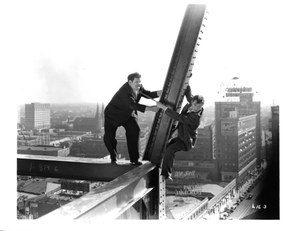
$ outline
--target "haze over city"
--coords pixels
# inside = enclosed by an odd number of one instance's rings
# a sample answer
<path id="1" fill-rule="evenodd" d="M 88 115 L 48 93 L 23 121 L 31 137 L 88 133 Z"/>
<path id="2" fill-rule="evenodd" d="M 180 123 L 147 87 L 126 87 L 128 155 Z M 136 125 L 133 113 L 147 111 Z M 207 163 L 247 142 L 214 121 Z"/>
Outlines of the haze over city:
<path id="1" fill-rule="evenodd" d="M 192 3 L 188 1 L 123 1 L 49 1 L 16 1 L 17 4 L 7 3 L 2 8 L 1 21 L 10 22 L 3 26 L 5 36 L 3 49 L 5 54 L 4 65 L 7 70 L 6 74 L 8 82 L 17 93 L 16 104 L 22 104 L 32 102 L 63 103 L 70 102 L 100 102 L 107 103 L 120 86 L 126 82 L 127 75 L 133 72 L 139 72 L 142 76 L 142 82 L 146 89 L 162 89 L 177 37 L 187 4 Z M 284 36 L 281 32 L 280 23 L 284 21 L 284 15 L 281 11 L 280 1 L 196 1 L 195 3 L 207 3 L 208 18 L 204 35 L 198 52 L 193 71 L 193 76 L 190 83 L 194 94 L 201 94 L 205 96 L 207 105 L 211 105 L 218 98 L 217 93 L 222 82 L 227 81 L 234 77 L 238 77 L 253 86 L 258 100 L 267 105 L 279 102 L 281 91 L 280 81 L 283 71 L 280 56 L 284 47 Z M 13 85 L 17 80 L 17 86 Z"/>

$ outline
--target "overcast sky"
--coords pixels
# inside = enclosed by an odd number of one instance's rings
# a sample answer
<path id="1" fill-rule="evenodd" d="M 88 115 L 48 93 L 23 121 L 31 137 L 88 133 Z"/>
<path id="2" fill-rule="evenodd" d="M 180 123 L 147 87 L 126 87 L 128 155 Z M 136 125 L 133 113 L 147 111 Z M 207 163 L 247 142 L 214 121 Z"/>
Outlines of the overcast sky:
<path id="1" fill-rule="evenodd" d="M 284 54 L 284 38 L 282 24 L 285 20 L 280 1 L 273 0 L 269 1 L 186 1 L 182 0 L 160 1 L 129 1 L 125 0 L 95 1 L 74 1 L 15 1 L 7 1 L 0 10 L 1 30 L 4 31 L 3 58 L 6 70 L 4 77 L 15 87 L 17 94 L 15 101 L 19 104 L 34 102 L 108 102 L 121 85 L 125 82 L 128 74 L 136 71 L 141 73 L 144 87 L 151 90 L 162 89 L 178 34 L 186 8 L 188 3 L 206 3 L 209 14 L 204 35 L 193 70 L 193 76 L 191 80 L 193 94 L 203 94 L 206 99 L 206 103 L 211 104 L 217 99 L 217 93 L 222 82 L 227 81 L 236 76 L 247 82 L 257 91 L 259 99 L 266 104 L 279 103 L 281 90 L 280 80 L 284 77 L 283 62 L 281 58 Z"/>

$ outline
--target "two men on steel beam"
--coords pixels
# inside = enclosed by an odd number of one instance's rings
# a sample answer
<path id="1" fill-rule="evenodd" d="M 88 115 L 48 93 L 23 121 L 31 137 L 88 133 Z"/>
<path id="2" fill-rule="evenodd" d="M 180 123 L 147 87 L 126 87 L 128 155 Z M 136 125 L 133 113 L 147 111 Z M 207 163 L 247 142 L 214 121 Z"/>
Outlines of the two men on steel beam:
<path id="1" fill-rule="evenodd" d="M 116 132 L 119 126 L 123 126 L 125 128 L 126 132 L 127 145 L 131 164 L 138 165 L 142 164 L 139 160 L 139 153 L 138 149 L 139 145 L 139 137 L 140 129 L 137 120 L 137 111 L 143 112 L 148 111 L 157 112 L 160 108 L 164 111 L 166 115 L 176 121 L 176 125 L 171 132 L 171 138 L 166 147 L 163 157 L 161 168 L 162 168 L 161 175 L 166 179 L 172 179 L 171 175 L 175 153 L 179 151 L 188 151 L 194 147 L 197 139 L 197 130 L 200 124 L 201 117 L 203 113 L 204 98 L 200 95 L 192 96 L 190 87 L 188 84 L 185 95 L 188 102 L 184 107 L 180 113 L 177 112 L 169 108 L 165 105 L 159 102 L 156 103 L 156 106 L 148 106 L 140 104 L 139 103 L 141 96 L 153 99 L 161 96 L 162 91 L 146 91 L 141 84 L 141 75 L 137 73 L 133 73 L 128 76 L 128 80 L 117 92 L 106 107 L 104 112 L 105 118 L 104 129 L 105 127 L 104 142 L 110 154 L 112 164 L 116 164 L 117 156 L 117 147 Z"/>

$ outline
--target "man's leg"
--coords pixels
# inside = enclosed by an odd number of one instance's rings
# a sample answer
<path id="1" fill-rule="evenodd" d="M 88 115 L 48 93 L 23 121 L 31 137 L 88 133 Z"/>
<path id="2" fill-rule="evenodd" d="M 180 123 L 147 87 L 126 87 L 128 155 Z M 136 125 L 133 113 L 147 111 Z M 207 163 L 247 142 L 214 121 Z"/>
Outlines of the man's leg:
<path id="1" fill-rule="evenodd" d="M 138 149 L 139 145 L 139 141 L 140 129 L 136 119 L 134 117 L 130 117 L 128 121 L 123 125 L 126 131 L 126 135 L 128 151 L 129 152 L 130 162 L 137 162 L 139 158 L 139 153 Z"/>
<path id="2" fill-rule="evenodd" d="M 104 127 L 105 133 L 103 138 L 105 145 L 109 152 L 111 157 L 112 162 L 116 162 L 117 152 L 117 141 L 115 137 L 116 137 L 116 133 L 117 127 L 113 125 L 105 119 Z"/>
<path id="3" fill-rule="evenodd" d="M 184 150 L 185 149 L 185 145 L 184 144 L 180 139 L 176 138 L 174 138 L 168 144 L 164 153 L 164 155 L 161 168 L 162 168 L 161 175 L 163 175 L 166 179 L 170 176 L 171 176 L 175 154 L 178 151 Z"/>

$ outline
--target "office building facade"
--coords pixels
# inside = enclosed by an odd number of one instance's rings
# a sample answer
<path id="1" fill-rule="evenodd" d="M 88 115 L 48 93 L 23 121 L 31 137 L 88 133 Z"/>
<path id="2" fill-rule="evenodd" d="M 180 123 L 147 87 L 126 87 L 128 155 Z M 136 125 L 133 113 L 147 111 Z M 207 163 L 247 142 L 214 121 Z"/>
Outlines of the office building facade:
<path id="1" fill-rule="evenodd" d="M 278 154 L 279 156 L 279 106 L 272 106 L 271 109 L 272 117 L 271 122 L 272 128 L 271 126 L 272 138 L 272 154 L 277 156 Z M 278 158 L 279 160 L 279 157 Z"/>
<path id="2" fill-rule="evenodd" d="M 225 89 L 225 101 L 215 103 L 215 131 L 217 162 L 221 181 L 230 181 L 235 178 L 237 179 L 238 186 L 243 184 L 250 176 L 250 172 L 258 165 L 260 165 L 261 159 L 261 135 L 260 102 L 253 101 L 253 93 L 251 87 L 239 87 L 234 83 L 233 85 Z"/>
<path id="3" fill-rule="evenodd" d="M 256 102 L 252 101 L 252 97 L 250 94 L 250 96 L 241 98 L 241 101 L 237 102 L 216 102 L 215 105 L 215 114 L 216 126 L 221 126 L 220 121 L 218 121 L 222 118 L 238 118 L 256 114 L 256 152 L 257 164 L 260 164 L 261 160 L 261 109 L 260 102 Z"/>
<path id="4" fill-rule="evenodd" d="M 220 174 L 220 179 L 223 181 L 227 181 L 229 182 L 235 178 L 239 181 L 236 182 L 241 185 L 250 177 L 250 173 L 256 166 L 256 115 L 254 115 L 238 118 L 224 118 L 219 121 L 220 125 L 221 126 L 217 126 L 217 156 L 218 170 Z"/>
<path id="5" fill-rule="evenodd" d="M 34 103 L 30 103 L 32 104 L 26 104 L 25 107 L 25 127 L 27 130 L 38 129 L 45 129 L 50 128 L 51 120 L 51 115 L 50 117 L 51 112 L 50 108 L 50 104 Z"/>

